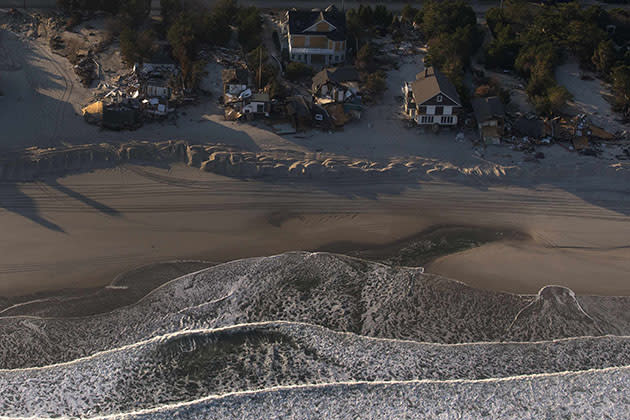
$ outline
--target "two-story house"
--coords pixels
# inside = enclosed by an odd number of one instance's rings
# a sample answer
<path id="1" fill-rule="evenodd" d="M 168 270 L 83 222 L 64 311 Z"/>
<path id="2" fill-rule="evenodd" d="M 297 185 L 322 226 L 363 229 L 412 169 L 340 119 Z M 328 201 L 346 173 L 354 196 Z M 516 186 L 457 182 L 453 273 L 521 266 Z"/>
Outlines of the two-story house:
<path id="1" fill-rule="evenodd" d="M 333 6 L 330 6 L 324 10 L 291 10 L 287 12 L 287 20 L 286 27 L 288 40 L 290 61 L 301 62 L 316 67 L 324 67 L 345 62 L 346 56 L 346 23 L 345 14 Z"/>
<path id="2" fill-rule="evenodd" d="M 432 66 L 417 74 L 415 82 L 405 82 L 402 89 L 404 101 L 404 111 L 408 117 L 420 125 L 456 125 L 458 121 L 457 114 L 462 105 L 455 86 L 440 72 Z"/>

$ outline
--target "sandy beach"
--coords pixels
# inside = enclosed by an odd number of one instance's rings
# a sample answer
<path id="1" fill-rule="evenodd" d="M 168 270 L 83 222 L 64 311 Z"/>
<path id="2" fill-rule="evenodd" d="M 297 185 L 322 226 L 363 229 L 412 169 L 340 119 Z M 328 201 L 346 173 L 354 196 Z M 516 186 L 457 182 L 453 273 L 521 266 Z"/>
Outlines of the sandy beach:
<path id="1" fill-rule="evenodd" d="M 386 244 L 436 225 L 462 224 L 519 230 L 533 238 L 525 241 L 499 241 L 439 259 L 427 267 L 427 271 L 442 274 L 478 287 L 522 293 L 534 293 L 547 283 L 568 286 L 579 294 L 629 295 L 630 291 L 627 275 L 630 270 L 629 224 L 630 201 L 627 195 L 615 201 L 614 211 L 590 202 L 604 199 L 601 189 L 580 190 L 578 195 L 554 186 L 541 186 L 536 188 L 492 187 L 481 189 L 454 183 L 425 182 L 417 184 L 350 182 L 328 186 L 300 183 L 272 183 L 237 180 L 206 173 L 179 164 L 169 168 L 126 166 L 34 183 L 0 184 L 2 240 L 0 247 L 0 295 L 21 295 L 45 290 L 106 285 L 119 273 L 150 263 L 181 259 L 196 259 L 218 262 L 253 256 L 271 255 L 290 250 L 315 250 L 340 241 L 371 245 Z M 609 191 L 604 195 L 615 198 L 615 193 Z"/>

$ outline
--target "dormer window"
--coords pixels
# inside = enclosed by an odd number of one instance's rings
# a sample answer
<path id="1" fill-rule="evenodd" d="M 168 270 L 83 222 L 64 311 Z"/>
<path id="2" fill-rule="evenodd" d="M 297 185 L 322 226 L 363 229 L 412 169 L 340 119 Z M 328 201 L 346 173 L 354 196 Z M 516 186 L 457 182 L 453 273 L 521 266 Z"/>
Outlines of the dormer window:
<path id="1" fill-rule="evenodd" d="M 437 102 L 442 102 L 443 98 L 442 95 L 438 95 L 437 98 Z"/>

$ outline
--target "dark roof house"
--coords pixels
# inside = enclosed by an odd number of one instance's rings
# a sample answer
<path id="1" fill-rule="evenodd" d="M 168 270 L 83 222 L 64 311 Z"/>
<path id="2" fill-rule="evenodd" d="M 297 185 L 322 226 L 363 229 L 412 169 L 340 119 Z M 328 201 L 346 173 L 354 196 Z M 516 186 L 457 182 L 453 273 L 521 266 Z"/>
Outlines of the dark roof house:
<path id="1" fill-rule="evenodd" d="M 494 143 L 498 144 L 503 134 L 505 114 L 503 104 L 497 96 L 491 97 L 481 97 L 473 98 L 472 103 L 474 113 L 481 138 L 485 143 Z"/>
<path id="2" fill-rule="evenodd" d="M 346 41 L 347 37 L 345 13 L 339 11 L 334 6 L 330 6 L 324 10 L 291 10 L 287 12 L 287 19 L 285 27 L 288 37 L 289 59 L 294 62 L 301 62 L 318 68 L 345 62 L 346 57 Z"/>
<path id="3" fill-rule="evenodd" d="M 332 82 L 336 84 L 347 82 L 359 81 L 360 79 L 359 73 L 354 66 L 343 66 L 345 67 L 326 68 L 319 72 L 313 77 L 312 86 L 312 91 L 315 92 L 319 89 L 319 87 L 329 82 Z"/>
<path id="4" fill-rule="evenodd" d="M 493 97 L 473 98 L 472 103 L 474 113 L 478 124 L 491 120 L 498 119 L 503 119 L 505 114 L 504 108 L 502 103 L 498 97 L 494 96 Z"/>

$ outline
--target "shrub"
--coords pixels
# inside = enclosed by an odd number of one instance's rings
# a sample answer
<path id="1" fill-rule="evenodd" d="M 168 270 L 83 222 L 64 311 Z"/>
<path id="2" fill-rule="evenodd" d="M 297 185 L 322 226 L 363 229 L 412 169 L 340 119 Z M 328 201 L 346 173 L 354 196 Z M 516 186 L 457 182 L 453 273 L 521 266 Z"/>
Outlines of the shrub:
<path id="1" fill-rule="evenodd" d="M 312 76 L 313 72 L 312 68 L 308 66 L 303 63 L 297 62 L 292 62 L 287 65 L 286 71 L 286 75 L 287 79 L 294 81 L 308 77 Z"/>
<path id="2" fill-rule="evenodd" d="M 385 74 L 382 72 L 376 72 L 368 75 L 365 82 L 365 89 L 373 99 L 380 98 L 386 90 L 387 86 L 385 78 Z"/>

